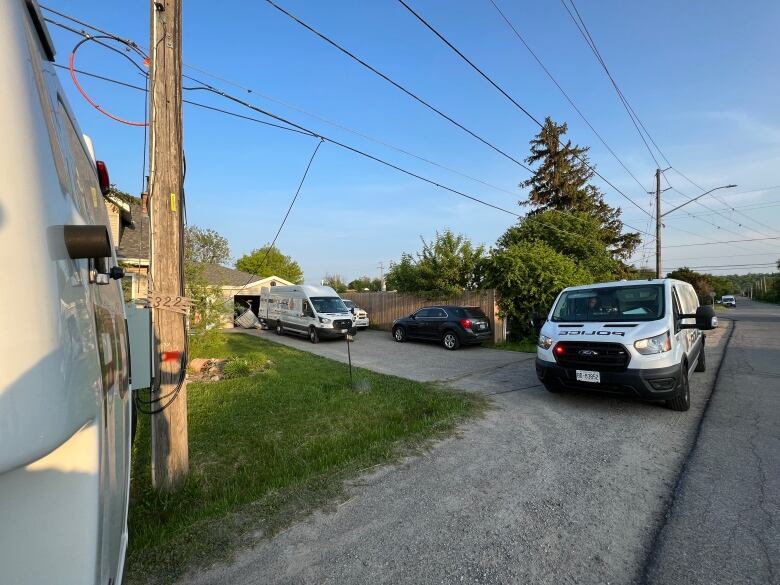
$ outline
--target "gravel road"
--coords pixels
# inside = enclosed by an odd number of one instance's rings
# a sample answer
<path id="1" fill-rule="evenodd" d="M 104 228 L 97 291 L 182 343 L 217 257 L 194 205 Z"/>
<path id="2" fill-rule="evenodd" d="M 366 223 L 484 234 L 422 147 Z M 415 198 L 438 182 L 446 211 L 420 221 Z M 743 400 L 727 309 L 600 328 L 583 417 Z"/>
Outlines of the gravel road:
<path id="1" fill-rule="evenodd" d="M 692 409 L 682 414 L 658 405 L 588 393 L 549 394 L 537 384 L 530 355 L 508 353 L 486 368 L 477 368 L 472 358 L 504 352 L 479 349 L 447 352 L 431 345 L 435 358 L 429 358 L 424 344 L 404 344 L 426 368 L 426 360 L 455 358 L 461 368 L 454 377 L 452 366 L 448 370 L 451 387 L 491 394 L 495 407 L 482 419 L 465 425 L 458 436 L 441 442 L 427 453 L 361 477 L 350 484 L 348 500 L 329 510 L 318 512 L 271 539 L 238 554 L 234 563 L 184 578 L 181 583 L 211 584 L 520 583 L 640 583 L 670 506 L 681 468 L 691 449 L 723 350 L 728 324 L 708 334 L 708 371 L 691 378 Z M 379 351 L 375 358 L 386 373 L 401 374 L 391 353 Z M 329 350 L 326 343 L 313 346 L 302 340 L 299 344 L 318 353 Z"/>

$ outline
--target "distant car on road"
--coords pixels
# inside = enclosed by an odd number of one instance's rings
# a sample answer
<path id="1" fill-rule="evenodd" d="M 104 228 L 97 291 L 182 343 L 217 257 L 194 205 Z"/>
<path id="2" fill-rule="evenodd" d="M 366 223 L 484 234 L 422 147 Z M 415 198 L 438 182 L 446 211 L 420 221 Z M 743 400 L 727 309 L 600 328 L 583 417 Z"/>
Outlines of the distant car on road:
<path id="1" fill-rule="evenodd" d="M 369 318 L 366 311 L 356 306 L 356 304 L 351 300 L 347 299 L 343 299 L 344 303 L 350 311 L 355 316 L 354 327 L 357 329 L 367 329 L 369 326 Z"/>
<path id="2" fill-rule="evenodd" d="M 732 295 L 724 295 L 721 300 L 722 303 L 724 307 L 731 307 L 736 308 L 736 300 L 734 296 Z"/>
<path id="3" fill-rule="evenodd" d="M 404 342 L 408 339 L 430 340 L 440 342 L 447 350 L 454 350 L 463 345 L 479 344 L 492 339 L 492 332 L 489 319 L 479 307 L 468 307 L 444 305 L 422 307 L 410 316 L 399 319 L 393 323 L 392 332 L 393 338 L 398 342 Z"/>

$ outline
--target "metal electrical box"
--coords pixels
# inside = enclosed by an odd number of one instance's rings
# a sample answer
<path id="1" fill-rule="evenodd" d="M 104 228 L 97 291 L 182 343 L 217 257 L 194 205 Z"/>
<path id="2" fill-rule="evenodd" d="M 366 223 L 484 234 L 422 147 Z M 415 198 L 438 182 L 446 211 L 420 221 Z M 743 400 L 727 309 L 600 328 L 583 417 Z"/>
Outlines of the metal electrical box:
<path id="1" fill-rule="evenodd" d="M 126 304 L 125 307 L 129 344 L 131 372 L 131 383 L 133 391 L 151 387 L 151 310 L 145 307 L 137 307 L 134 301 Z"/>

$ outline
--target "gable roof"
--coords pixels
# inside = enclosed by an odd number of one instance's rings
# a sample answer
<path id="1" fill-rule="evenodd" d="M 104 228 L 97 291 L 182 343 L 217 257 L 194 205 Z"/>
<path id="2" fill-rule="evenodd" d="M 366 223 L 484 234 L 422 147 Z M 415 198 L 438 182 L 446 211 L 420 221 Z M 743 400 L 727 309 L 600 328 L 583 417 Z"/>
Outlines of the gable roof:
<path id="1" fill-rule="evenodd" d="M 277 285 L 292 285 L 289 281 L 276 276 L 263 277 L 220 265 L 214 264 L 201 264 L 203 277 L 210 284 L 225 287 L 241 287 L 266 283 L 270 285 L 272 281 Z"/>
<path id="2" fill-rule="evenodd" d="M 129 209 L 132 220 L 132 224 L 126 225 L 122 231 L 119 244 L 117 247 L 117 257 L 121 259 L 126 258 L 149 260 L 150 241 L 149 214 L 143 212 L 140 203 L 133 202 L 129 204 Z"/>

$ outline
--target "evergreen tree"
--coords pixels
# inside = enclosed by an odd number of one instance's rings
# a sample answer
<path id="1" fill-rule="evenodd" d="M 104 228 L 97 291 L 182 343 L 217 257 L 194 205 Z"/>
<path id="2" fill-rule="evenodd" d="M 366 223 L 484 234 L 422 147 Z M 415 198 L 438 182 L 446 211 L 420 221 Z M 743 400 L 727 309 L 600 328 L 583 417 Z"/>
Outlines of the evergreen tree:
<path id="1" fill-rule="evenodd" d="M 563 143 L 562 138 L 567 132 L 567 124 L 557 124 L 547 116 L 543 127 L 535 138 L 531 140 L 531 153 L 526 160 L 530 165 L 536 165 L 535 174 L 519 185 L 530 189 L 528 200 L 519 203 L 524 206 L 532 206 L 531 215 L 553 209 L 565 212 L 581 212 L 597 219 L 600 224 L 600 237 L 615 259 L 626 260 L 641 241 L 638 233 L 622 234 L 621 209 L 609 206 L 604 200 L 602 192 L 590 182 L 595 173 L 589 165 L 588 148 L 575 145 L 569 140 Z"/>

